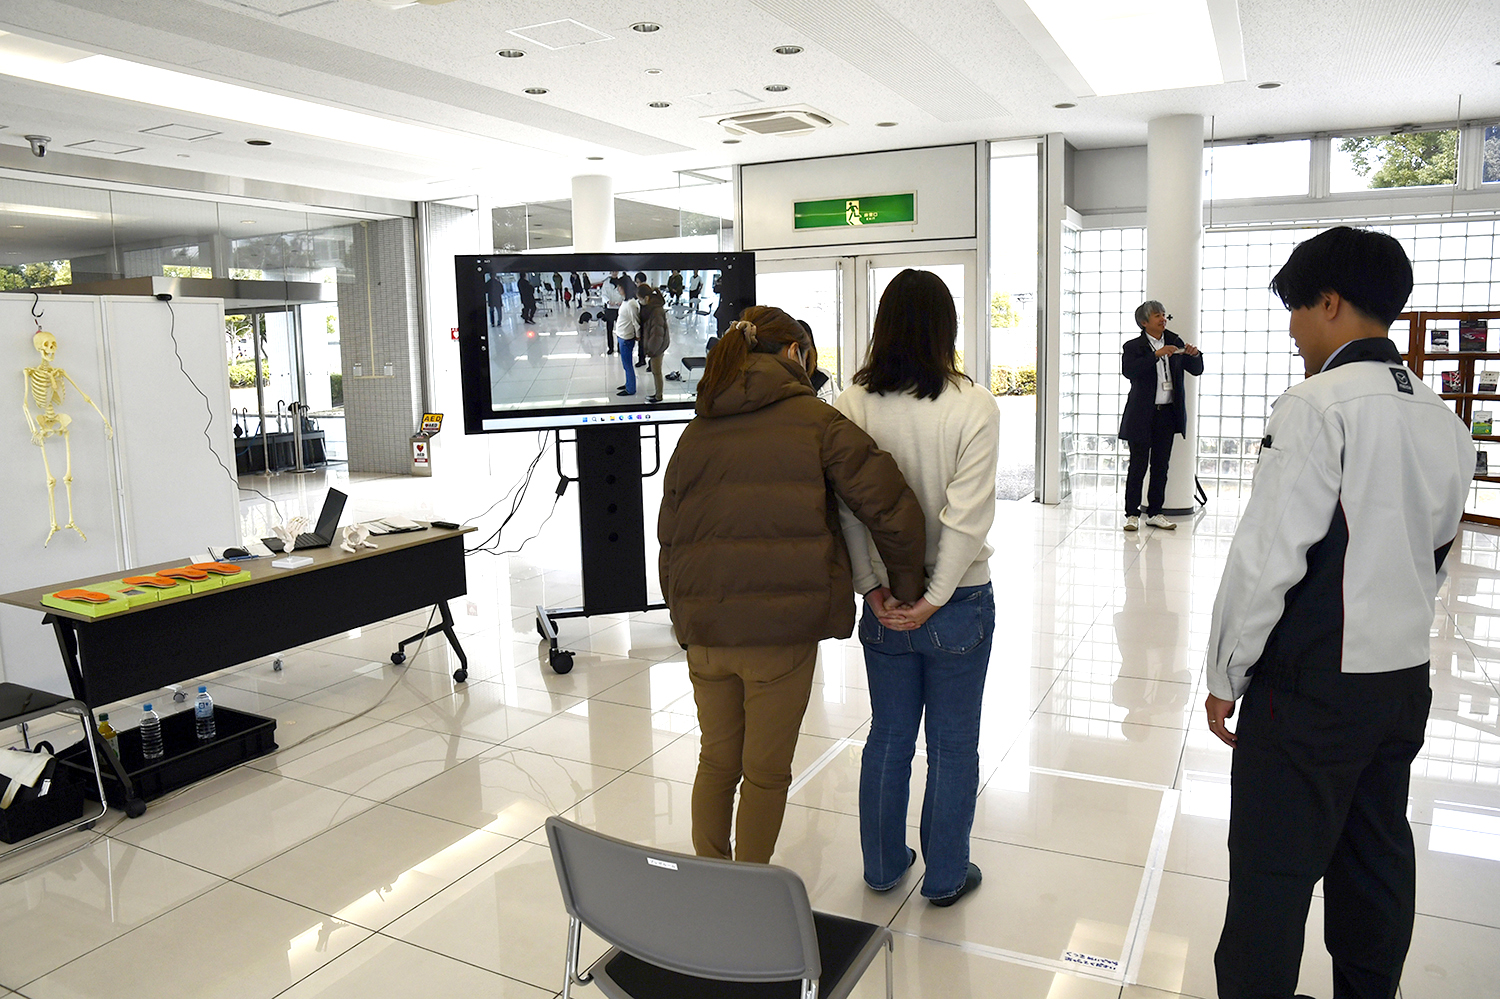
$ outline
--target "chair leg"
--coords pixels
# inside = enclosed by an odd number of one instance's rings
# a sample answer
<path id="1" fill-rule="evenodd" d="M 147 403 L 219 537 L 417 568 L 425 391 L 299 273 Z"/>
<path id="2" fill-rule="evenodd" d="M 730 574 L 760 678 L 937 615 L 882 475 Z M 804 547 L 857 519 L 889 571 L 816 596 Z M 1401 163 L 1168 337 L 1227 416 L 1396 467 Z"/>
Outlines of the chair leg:
<path id="1" fill-rule="evenodd" d="M 886 991 L 887 999 L 893 999 L 893 980 L 894 974 L 893 967 L 894 945 L 894 940 L 887 941 L 887 952 L 885 958 L 886 983 L 887 987 Z"/>
<path id="2" fill-rule="evenodd" d="M 571 988 L 575 980 L 581 983 L 586 982 L 587 978 L 578 978 L 578 963 L 580 958 L 582 922 L 574 916 L 570 921 L 565 970 L 565 983 L 561 995 L 561 999 L 570 999 Z"/>
<path id="3" fill-rule="evenodd" d="M 819 990 L 819 981 L 816 979 L 802 979 L 802 996 L 806 999 L 817 999 Z"/>

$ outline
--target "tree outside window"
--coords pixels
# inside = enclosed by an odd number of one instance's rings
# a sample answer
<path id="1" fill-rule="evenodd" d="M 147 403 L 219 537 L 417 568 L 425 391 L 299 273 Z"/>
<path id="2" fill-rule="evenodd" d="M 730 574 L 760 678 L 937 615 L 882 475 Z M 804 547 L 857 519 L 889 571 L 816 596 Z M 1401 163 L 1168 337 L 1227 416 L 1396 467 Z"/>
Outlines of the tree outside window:
<path id="1" fill-rule="evenodd" d="M 1342 138 L 1334 148 L 1333 191 L 1343 191 L 1453 185 L 1457 180 L 1459 134 L 1457 129 Z"/>

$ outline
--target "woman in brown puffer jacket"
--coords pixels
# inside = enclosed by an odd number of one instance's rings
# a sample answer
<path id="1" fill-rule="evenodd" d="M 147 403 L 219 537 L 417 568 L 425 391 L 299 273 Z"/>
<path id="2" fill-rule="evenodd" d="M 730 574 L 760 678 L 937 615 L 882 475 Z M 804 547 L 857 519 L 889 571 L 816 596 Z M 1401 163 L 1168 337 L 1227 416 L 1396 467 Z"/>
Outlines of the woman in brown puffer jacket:
<path id="1" fill-rule="evenodd" d="M 679 640 L 685 643 L 701 730 L 701 753 L 692 799 L 693 842 L 698 855 L 729 859 L 734 792 L 740 792 L 734 858 L 769 863 L 782 822 L 798 730 L 809 699 L 819 640 L 849 637 L 855 620 L 851 567 L 839 522 L 839 499 L 866 525 L 889 573 L 890 589 L 898 601 L 914 601 L 924 593 L 925 520 L 918 502 L 892 459 L 866 433 L 816 396 L 808 375 L 816 366 L 811 340 L 801 325 L 777 308 L 753 306 L 727 330 L 708 358 L 697 396 L 697 417 L 686 427 L 666 471 L 659 525 L 661 587 Z"/>

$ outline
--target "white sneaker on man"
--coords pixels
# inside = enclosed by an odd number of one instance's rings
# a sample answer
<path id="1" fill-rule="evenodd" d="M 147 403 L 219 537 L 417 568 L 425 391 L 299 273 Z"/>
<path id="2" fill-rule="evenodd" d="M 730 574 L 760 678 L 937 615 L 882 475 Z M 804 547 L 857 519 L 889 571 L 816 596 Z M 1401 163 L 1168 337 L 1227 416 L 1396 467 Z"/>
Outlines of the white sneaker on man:
<path id="1" fill-rule="evenodd" d="M 1146 516 L 1145 523 L 1150 526 L 1162 529 L 1175 530 L 1177 525 L 1161 514 Z"/>
<path id="2" fill-rule="evenodd" d="M 1123 530 L 1129 532 L 1134 532 L 1139 530 L 1139 517 L 1134 515 L 1125 517 Z"/>

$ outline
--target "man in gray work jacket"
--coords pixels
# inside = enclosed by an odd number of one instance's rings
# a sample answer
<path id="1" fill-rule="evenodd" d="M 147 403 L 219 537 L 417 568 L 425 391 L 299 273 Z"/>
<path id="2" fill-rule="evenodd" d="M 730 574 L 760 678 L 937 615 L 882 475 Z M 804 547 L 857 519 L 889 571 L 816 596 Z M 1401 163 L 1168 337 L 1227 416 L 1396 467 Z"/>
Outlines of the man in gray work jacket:
<path id="1" fill-rule="evenodd" d="M 1445 559 L 1454 541 L 1476 461 L 1470 433 L 1446 404 L 1407 369 L 1387 333 L 1413 288 L 1411 263 L 1394 237 L 1340 226 L 1298 245 L 1270 286 L 1291 312 L 1290 328 L 1308 377 L 1278 398 L 1267 425 L 1249 501 L 1232 544 L 1214 608 L 1207 666 L 1209 727 L 1233 749 L 1229 902 L 1215 961 L 1220 999 L 1294 996 L 1312 887 L 1323 878 L 1325 943 L 1333 960 L 1334 998 L 1394 996 L 1411 938 L 1415 900 L 1415 850 L 1405 814 L 1411 762 L 1421 747 L 1429 705 L 1429 634 Z M 1243 696 L 1236 731 L 1225 726 Z"/>

